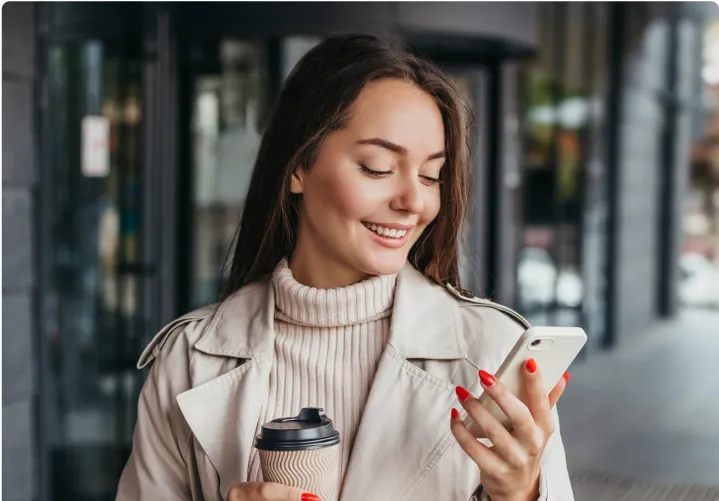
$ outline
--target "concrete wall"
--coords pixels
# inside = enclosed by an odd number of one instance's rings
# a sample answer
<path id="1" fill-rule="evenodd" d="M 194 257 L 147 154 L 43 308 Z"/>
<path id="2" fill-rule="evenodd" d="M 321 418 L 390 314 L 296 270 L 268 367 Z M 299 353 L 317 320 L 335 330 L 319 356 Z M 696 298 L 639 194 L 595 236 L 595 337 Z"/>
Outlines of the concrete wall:
<path id="1" fill-rule="evenodd" d="M 34 311 L 36 294 L 35 245 L 35 190 L 37 179 L 34 121 L 35 57 L 35 33 L 34 4 L 11 2 L 2 6 L 3 71 L 2 80 L 2 200 L 3 246 L 2 265 L 3 269 L 2 292 L 3 307 L 2 322 L 2 374 L 3 378 L 2 413 L 2 448 L 3 470 L 2 499 L 28 501 L 36 497 L 37 471 L 35 448 L 35 408 L 37 381 L 35 376 Z"/>
<path id="2" fill-rule="evenodd" d="M 615 312 L 615 330 L 619 341 L 641 330 L 656 319 L 656 291 L 659 284 L 657 274 L 658 266 L 657 257 L 659 197 L 661 177 L 661 149 L 665 115 L 659 96 L 666 88 L 669 22 L 661 17 L 646 19 L 642 8 L 633 5 L 625 10 L 624 51 L 622 61 L 624 79 L 621 83 L 621 109 L 619 119 L 619 140 L 616 246 L 617 244 Z"/>

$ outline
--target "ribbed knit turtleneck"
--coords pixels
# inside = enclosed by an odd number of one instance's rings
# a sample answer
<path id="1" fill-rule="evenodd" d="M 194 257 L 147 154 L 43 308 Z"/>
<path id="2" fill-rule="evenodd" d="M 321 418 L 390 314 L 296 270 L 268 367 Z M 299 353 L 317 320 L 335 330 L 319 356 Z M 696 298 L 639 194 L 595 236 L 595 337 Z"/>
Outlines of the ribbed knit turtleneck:
<path id="1" fill-rule="evenodd" d="M 302 407 L 323 407 L 341 434 L 342 478 L 348 464 L 354 440 L 381 354 L 388 339 L 396 279 L 396 275 L 377 276 L 349 286 L 332 289 L 318 289 L 303 285 L 296 281 L 286 261 L 282 261 L 272 276 L 276 303 L 275 326 L 275 354 L 270 376 L 269 394 L 258 425 L 276 418 L 297 415 Z M 262 481 L 259 459 L 256 450 L 251 460 L 249 481 Z"/>

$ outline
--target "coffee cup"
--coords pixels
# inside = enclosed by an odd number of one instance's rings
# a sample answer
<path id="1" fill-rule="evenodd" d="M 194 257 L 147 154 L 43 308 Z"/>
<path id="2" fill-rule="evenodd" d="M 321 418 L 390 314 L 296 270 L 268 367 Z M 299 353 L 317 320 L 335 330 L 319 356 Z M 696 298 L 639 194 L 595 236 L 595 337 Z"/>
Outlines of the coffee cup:
<path id="1" fill-rule="evenodd" d="M 321 408 L 308 407 L 302 409 L 298 416 L 275 419 L 263 425 L 260 434 L 256 437 L 255 446 L 259 452 L 263 478 L 267 482 L 274 482 L 301 489 L 319 496 L 322 501 L 337 501 L 339 492 L 340 457 L 339 453 L 340 435 L 334 428 L 331 420 Z"/>

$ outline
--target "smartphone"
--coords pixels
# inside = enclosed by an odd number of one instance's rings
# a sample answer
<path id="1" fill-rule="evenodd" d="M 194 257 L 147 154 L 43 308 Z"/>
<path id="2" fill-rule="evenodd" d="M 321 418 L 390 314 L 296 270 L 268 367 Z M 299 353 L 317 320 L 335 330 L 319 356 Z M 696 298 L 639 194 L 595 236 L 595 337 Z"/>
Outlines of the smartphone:
<path id="1" fill-rule="evenodd" d="M 496 378 L 506 386 L 510 392 L 526 403 L 525 384 L 525 363 L 530 358 L 534 358 L 541 373 L 544 389 L 547 394 L 552 390 L 576 357 L 586 342 L 587 336 L 583 329 L 576 327 L 532 327 L 523 333 L 495 374 Z M 484 392 L 478 399 L 492 415 L 503 424 L 506 429 L 512 431 L 512 424 L 495 402 Z M 465 423 L 469 427 L 473 424 L 471 418 L 467 416 Z M 476 430 L 472 430 L 479 437 L 483 436 Z"/>

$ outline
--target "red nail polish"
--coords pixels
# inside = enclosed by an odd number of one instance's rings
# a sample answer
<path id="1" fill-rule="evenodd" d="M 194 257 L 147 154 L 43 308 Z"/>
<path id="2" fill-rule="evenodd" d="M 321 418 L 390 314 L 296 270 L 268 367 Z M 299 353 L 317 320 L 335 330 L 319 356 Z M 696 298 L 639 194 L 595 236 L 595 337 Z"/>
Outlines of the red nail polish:
<path id="1" fill-rule="evenodd" d="M 303 501 L 321 501 L 320 497 L 314 494 L 308 493 L 303 493 L 301 499 Z"/>
<path id="2" fill-rule="evenodd" d="M 479 370 L 479 376 L 481 381 L 484 386 L 489 387 L 493 386 L 495 384 L 496 380 L 494 376 L 483 370 Z"/>
<path id="3" fill-rule="evenodd" d="M 457 386 L 455 391 L 460 401 L 464 401 L 468 399 L 470 395 L 470 394 L 466 389 L 460 386 Z"/>
<path id="4" fill-rule="evenodd" d="M 459 419 L 459 412 L 454 408 L 452 408 L 451 413 L 451 418 L 452 420 L 456 420 Z"/>
<path id="5" fill-rule="evenodd" d="M 537 368 L 536 362 L 533 358 L 529 358 L 526 362 L 526 369 L 527 369 L 529 373 L 535 373 Z"/>
<path id="6" fill-rule="evenodd" d="M 570 378 L 570 374 L 569 372 L 565 372 L 562 377 L 564 378 L 565 382 L 565 384 L 569 382 Z"/>

